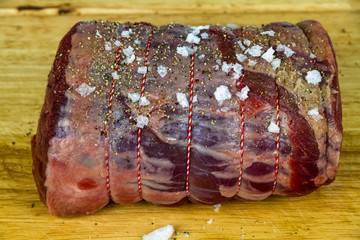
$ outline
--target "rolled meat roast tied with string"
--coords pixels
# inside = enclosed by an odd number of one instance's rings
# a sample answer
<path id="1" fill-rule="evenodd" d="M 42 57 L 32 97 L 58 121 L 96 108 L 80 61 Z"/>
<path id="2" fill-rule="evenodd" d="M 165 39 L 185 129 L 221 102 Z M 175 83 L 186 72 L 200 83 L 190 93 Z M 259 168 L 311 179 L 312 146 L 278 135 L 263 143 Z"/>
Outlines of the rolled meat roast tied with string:
<path id="1" fill-rule="evenodd" d="M 317 21 L 307 20 L 295 25 L 283 22 L 271 23 L 260 28 L 252 26 L 240 27 L 231 23 L 225 27 L 217 25 L 191 26 L 172 24 L 157 27 L 148 23 L 119 23 L 103 21 L 80 22 L 73 27 L 61 41 L 49 78 L 36 136 L 32 139 L 33 172 L 41 200 L 45 203 L 50 213 L 57 216 L 69 217 L 92 213 L 104 207 L 111 200 L 117 203 L 134 203 L 142 200 L 161 205 L 180 205 L 188 201 L 205 204 L 218 204 L 235 197 L 246 200 L 262 200 L 273 194 L 285 196 L 301 196 L 333 181 L 337 172 L 342 138 L 342 113 L 336 60 L 330 37 Z"/>

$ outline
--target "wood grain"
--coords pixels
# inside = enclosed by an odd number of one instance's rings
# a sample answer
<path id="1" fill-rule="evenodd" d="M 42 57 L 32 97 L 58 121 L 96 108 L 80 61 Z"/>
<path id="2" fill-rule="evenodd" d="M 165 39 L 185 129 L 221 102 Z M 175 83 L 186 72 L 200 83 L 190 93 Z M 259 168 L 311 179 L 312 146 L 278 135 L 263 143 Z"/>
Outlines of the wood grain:
<path id="1" fill-rule="evenodd" d="M 304 0 L 298 4 L 293 1 L 247 1 L 198 0 L 168 1 L 152 0 L 145 3 L 139 0 L 127 1 L 78 1 L 72 5 L 67 1 L 6 1 L 0 2 L 0 185 L 0 239 L 141 239 L 142 235 L 167 224 L 172 224 L 177 230 L 172 239 L 352 239 L 360 239 L 360 43 L 360 12 L 359 1 L 346 1 L 334 0 L 316 1 Z M 31 172 L 31 155 L 29 142 L 36 129 L 39 115 L 44 96 L 47 79 L 58 44 L 63 35 L 78 21 L 97 19 L 117 21 L 148 21 L 158 25 L 173 22 L 195 25 L 214 23 L 224 24 L 231 23 L 242 25 L 259 25 L 275 21 L 287 21 L 295 23 L 302 20 L 311 18 L 320 21 L 328 31 L 333 41 L 338 60 L 343 109 L 344 138 L 339 171 L 336 181 L 307 196 L 296 198 L 272 197 L 264 201 L 258 202 L 231 201 L 223 204 L 219 212 L 215 212 L 213 207 L 190 204 L 176 208 L 154 206 L 143 202 L 130 205 L 122 205 L 112 204 L 94 215 L 69 219 L 57 218 L 48 214 L 45 207 L 39 200 Z M 190 238 L 184 237 L 184 231 L 189 232 Z M 210 219 L 215 221 L 210 225 L 205 222 Z"/>

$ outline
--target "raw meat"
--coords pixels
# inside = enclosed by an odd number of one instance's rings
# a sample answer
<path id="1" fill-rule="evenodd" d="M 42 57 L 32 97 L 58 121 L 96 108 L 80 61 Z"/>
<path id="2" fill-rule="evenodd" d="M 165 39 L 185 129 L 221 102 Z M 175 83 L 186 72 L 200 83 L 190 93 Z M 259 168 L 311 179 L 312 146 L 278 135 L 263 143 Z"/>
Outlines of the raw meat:
<path id="1" fill-rule="evenodd" d="M 67 33 L 61 42 L 51 71 L 37 132 L 32 141 L 33 173 L 41 199 L 54 216 L 70 217 L 93 213 L 108 204 L 110 200 L 119 203 L 133 203 L 143 199 L 154 204 L 167 205 L 180 205 L 188 201 L 212 205 L 221 203 L 234 197 L 246 200 L 262 200 L 272 195 L 301 196 L 333 181 L 337 172 L 342 138 L 342 113 L 336 60 L 330 38 L 319 22 L 308 20 L 295 25 L 283 22 L 271 23 L 260 28 L 251 26 L 244 27 L 211 25 L 194 27 L 172 24 L 157 27 L 147 23 L 120 23 L 101 21 L 79 22 Z"/>

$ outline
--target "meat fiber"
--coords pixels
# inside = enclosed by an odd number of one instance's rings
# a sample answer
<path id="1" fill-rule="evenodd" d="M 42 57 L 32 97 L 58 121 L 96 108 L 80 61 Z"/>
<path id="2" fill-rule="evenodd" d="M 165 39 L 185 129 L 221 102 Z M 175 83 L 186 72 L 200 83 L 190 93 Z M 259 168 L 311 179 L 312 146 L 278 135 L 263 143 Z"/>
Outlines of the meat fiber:
<path id="1" fill-rule="evenodd" d="M 246 200 L 262 200 L 272 195 L 301 196 L 333 181 L 337 172 L 342 138 L 342 115 L 336 58 L 329 36 L 319 22 L 307 20 L 294 25 L 282 22 L 268 24 L 260 28 L 251 26 L 241 27 L 231 24 L 227 27 L 212 25 L 194 27 L 172 24 L 157 27 L 147 23 L 120 23 L 101 21 L 80 22 L 73 27 L 61 41 L 49 78 L 44 104 L 41 113 L 37 133 L 32 140 L 33 172 L 41 200 L 46 204 L 50 213 L 56 216 L 69 217 L 92 213 L 104 207 L 111 200 L 117 203 L 134 203 L 143 199 L 154 204 L 167 205 L 180 205 L 188 201 L 205 204 L 219 204 L 234 197 Z"/>

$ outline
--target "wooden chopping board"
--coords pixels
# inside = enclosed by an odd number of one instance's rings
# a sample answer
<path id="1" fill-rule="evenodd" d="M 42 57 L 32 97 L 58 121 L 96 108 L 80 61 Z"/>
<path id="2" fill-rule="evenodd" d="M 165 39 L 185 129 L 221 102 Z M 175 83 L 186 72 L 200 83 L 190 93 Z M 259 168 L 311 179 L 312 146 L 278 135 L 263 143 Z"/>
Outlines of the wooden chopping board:
<path id="1" fill-rule="evenodd" d="M 176 232 L 171 239 L 305 239 L 360 239 L 360 59 L 360 1 L 323 0 L 319 1 L 302 0 L 299 4 L 296 0 L 286 1 L 264 1 L 186 0 L 166 1 L 154 0 L 143 2 L 139 0 L 119 1 L 79 1 L 69 4 L 70 1 L 38 0 L 34 1 L 24 0 L 15 1 L 3 0 L 0 4 L 0 239 L 141 239 L 141 236 L 167 224 L 172 224 Z M 32 162 L 29 142 L 36 130 L 39 114 L 43 101 L 47 79 L 59 41 L 77 21 L 99 19 L 117 21 L 148 21 L 158 25 L 175 22 L 193 25 L 234 23 L 241 25 L 259 25 L 275 21 L 287 21 L 295 23 L 305 19 L 315 19 L 321 22 L 328 31 L 334 44 L 338 61 L 343 110 L 344 138 L 339 171 L 335 183 L 323 187 L 308 196 L 294 198 L 274 197 L 258 202 L 230 201 L 222 205 L 219 212 L 214 212 L 214 207 L 191 204 L 175 208 L 154 206 L 143 202 L 130 205 L 110 205 L 93 215 L 69 219 L 54 217 L 47 213 L 46 207 L 40 202 L 31 172 Z M 213 218 L 212 225 L 206 222 Z M 189 232 L 189 237 L 184 236 L 184 232 Z"/>

